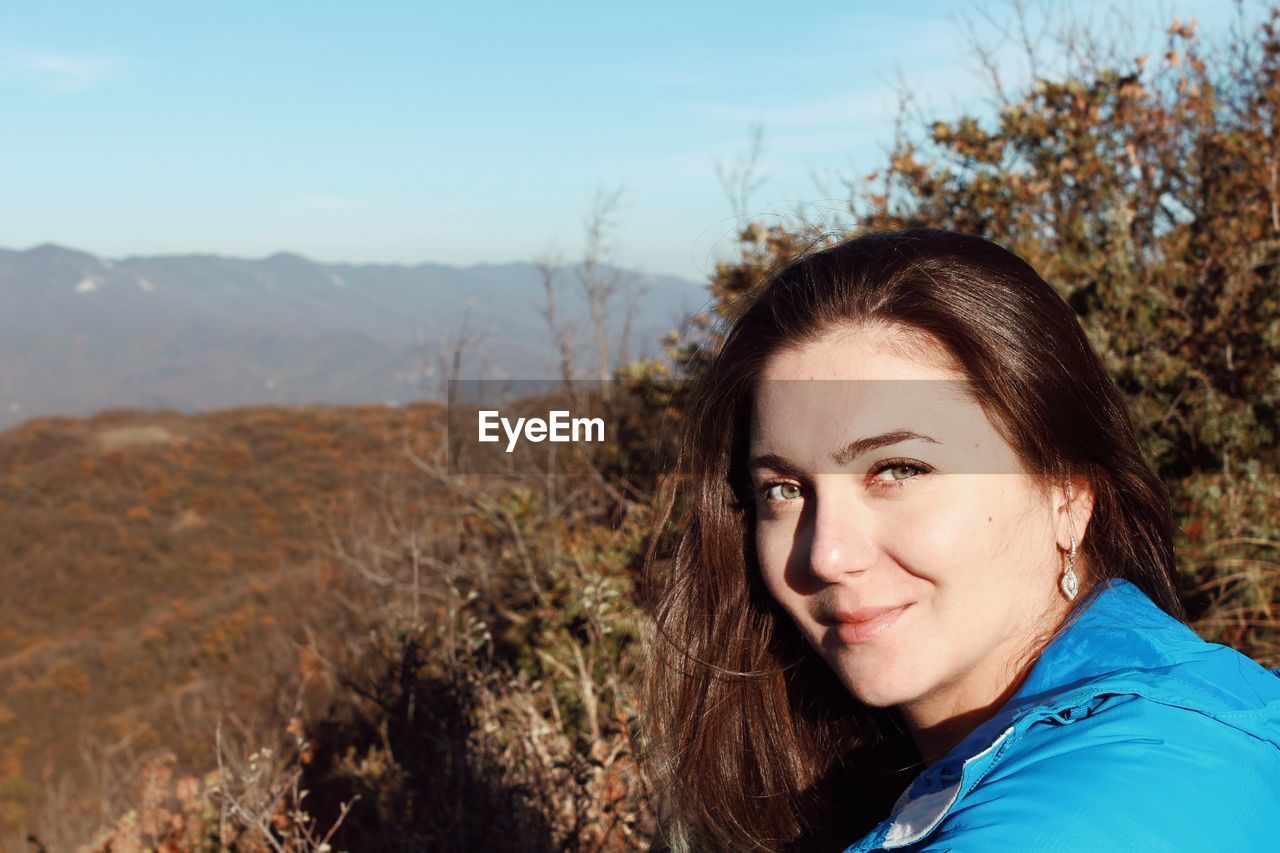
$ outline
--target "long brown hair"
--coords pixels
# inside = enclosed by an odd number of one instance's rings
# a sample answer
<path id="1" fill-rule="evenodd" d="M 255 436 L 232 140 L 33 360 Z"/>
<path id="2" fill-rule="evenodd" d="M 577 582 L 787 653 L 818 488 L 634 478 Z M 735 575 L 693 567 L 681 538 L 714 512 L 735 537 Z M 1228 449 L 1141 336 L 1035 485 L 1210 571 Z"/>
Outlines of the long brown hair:
<path id="1" fill-rule="evenodd" d="M 659 532 L 674 524 L 679 533 L 657 609 L 657 627 L 647 683 L 648 736 L 660 789 L 667 799 L 669 842 L 675 848 L 777 849 L 849 844 L 883 817 L 908 781 L 914 751 L 890 712 L 860 705 L 813 652 L 763 586 L 754 553 L 754 504 L 746 492 L 745 455 L 753 393 L 766 360 L 781 348 L 813 340 L 835 324 L 883 323 L 928 334 L 967 372 L 969 387 L 1027 469 L 1047 479 L 1084 475 L 1095 500 L 1080 552 L 1092 582 L 1121 577 L 1134 583 L 1168 613 L 1182 618 L 1175 587 L 1172 516 L 1166 491 L 1141 454 L 1123 397 L 1096 356 L 1069 306 L 1025 261 L 989 240 L 953 232 L 917 229 L 863 236 L 794 261 L 752 295 L 693 389 L 684 422 L 676 485 L 664 503 Z"/>

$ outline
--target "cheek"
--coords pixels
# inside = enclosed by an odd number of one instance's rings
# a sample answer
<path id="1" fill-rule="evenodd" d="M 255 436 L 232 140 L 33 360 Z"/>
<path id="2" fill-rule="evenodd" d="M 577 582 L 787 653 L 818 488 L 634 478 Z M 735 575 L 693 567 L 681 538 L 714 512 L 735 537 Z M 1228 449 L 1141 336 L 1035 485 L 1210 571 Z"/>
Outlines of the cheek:
<path id="1" fill-rule="evenodd" d="M 803 597 L 788 580 L 788 567 L 793 558 L 796 548 L 796 526 L 793 520 L 783 517 L 757 523 L 754 538 L 758 567 L 763 581 L 769 594 L 791 614 L 795 615 Z"/>
<path id="2" fill-rule="evenodd" d="M 757 522 L 754 537 L 757 560 L 763 578 L 770 592 L 777 598 L 785 571 L 786 562 L 790 552 L 790 537 L 788 532 L 783 530 L 776 522 Z"/>
<path id="3" fill-rule="evenodd" d="M 956 581 L 974 561 L 987 532 L 976 525 L 971 500 L 966 500 L 960 490 L 948 490 L 927 496 L 929 500 L 917 500 L 894 507 L 883 518 L 880 538 L 893 561 L 912 575 L 933 582 Z"/>
<path id="4" fill-rule="evenodd" d="M 1013 526 L 1014 510 L 1002 475 L 954 475 L 946 476 L 930 493 L 897 508 L 887 523 L 894 535 L 885 539 L 891 543 L 894 560 L 914 576 L 945 586 L 983 586 L 1001 571 L 1000 563 L 1012 554 L 1008 534 Z M 1017 537 L 1012 537 L 1015 552 Z"/>

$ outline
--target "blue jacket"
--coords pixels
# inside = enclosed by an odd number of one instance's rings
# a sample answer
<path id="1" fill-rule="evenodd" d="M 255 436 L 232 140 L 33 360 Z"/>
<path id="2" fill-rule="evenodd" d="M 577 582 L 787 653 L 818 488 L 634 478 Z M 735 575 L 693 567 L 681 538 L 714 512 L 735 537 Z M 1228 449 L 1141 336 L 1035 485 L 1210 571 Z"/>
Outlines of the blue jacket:
<path id="1" fill-rule="evenodd" d="M 1230 648 L 1207 642 L 1159 609 L 1134 584 L 1112 580 L 1074 623 L 1047 647 L 1016 694 L 990 719 L 917 777 L 898 800 L 889 818 L 846 851 L 1077 851 L 1280 851 L 1280 677 Z"/>

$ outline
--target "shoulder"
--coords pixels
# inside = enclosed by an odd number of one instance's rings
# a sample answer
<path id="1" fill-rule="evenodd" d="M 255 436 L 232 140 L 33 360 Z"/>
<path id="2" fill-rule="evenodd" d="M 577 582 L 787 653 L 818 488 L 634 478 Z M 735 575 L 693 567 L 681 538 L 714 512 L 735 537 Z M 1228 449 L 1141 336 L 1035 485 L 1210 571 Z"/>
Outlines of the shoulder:
<path id="1" fill-rule="evenodd" d="M 1015 696 L 938 762 L 921 773 L 903 793 L 890 816 L 849 850 L 976 851 L 1014 849 L 1070 851 L 1103 850 L 1270 850 L 1280 806 L 1280 677 L 1237 651 L 1202 640 L 1190 628 L 1162 612 L 1137 587 L 1119 581 L 1095 596 L 1094 603 L 1046 649 Z"/>
<path id="2" fill-rule="evenodd" d="M 964 792 L 920 849 L 930 850 L 1051 849 L 1067 851 L 1101 849 L 1127 850 L 1262 849 L 1280 809 L 1280 699 L 1247 710 L 1200 709 L 1156 700 L 1143 695 L 1098 693 L 1088 703 L 1062 709 L 1024 728 L 1013 727 L 997 749 L 1001 754 L 978 779 L 967 779 Z"/>

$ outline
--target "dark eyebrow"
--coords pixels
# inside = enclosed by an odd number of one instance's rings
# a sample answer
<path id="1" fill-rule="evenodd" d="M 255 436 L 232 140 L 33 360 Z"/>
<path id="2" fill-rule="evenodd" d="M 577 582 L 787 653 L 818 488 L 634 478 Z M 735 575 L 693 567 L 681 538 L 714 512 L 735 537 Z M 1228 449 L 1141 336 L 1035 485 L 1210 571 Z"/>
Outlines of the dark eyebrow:
<path id="1" fill-rule="evenodd" d="M 833 460 L 837 465 L 844 465 L 863 454 L 886 446 L 913 440 L 918 440 L 930 443 L 939 443 L 935 438 L 909 430 L 895 430 L 878 435 L 859 439 L 852 442 L 843 449 L 831 455 Z"/>
<path id="2" fill-rule="evenodd" d="M 940 442 L 930 436 L 908 430 L 895 430 L 874 436 L 866 437 L 855 440 L 842 449 L 832 454 L 834 463 L 842 466 L 863 454 L 883 447 L 912 440 L 918 440 L 936 444 Z M 751 458 L 750 468 L 768 468 L 790 475 L 796 475 L 800 472 L 793 463 L 776 454 L 764 454 Z"/>

